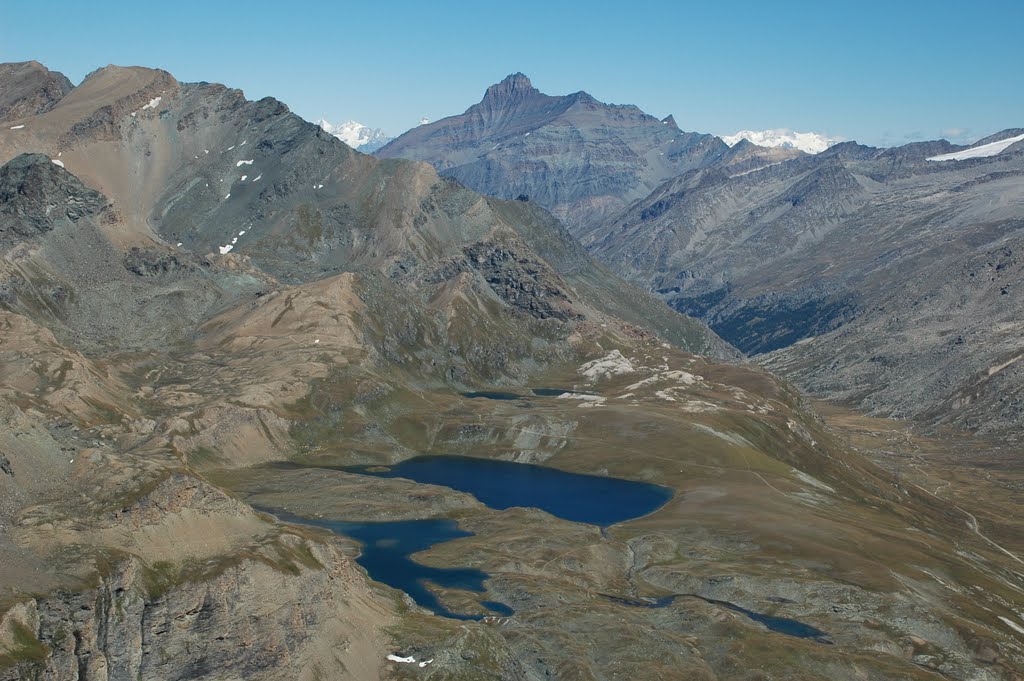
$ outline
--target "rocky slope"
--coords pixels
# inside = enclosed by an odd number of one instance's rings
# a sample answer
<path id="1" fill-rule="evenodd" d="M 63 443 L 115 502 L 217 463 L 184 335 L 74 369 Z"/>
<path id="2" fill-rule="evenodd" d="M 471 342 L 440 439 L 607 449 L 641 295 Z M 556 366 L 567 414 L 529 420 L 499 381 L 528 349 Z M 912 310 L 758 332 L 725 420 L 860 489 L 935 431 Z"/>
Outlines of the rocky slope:
<path id="1" fill-rule="evenodd" d="M 713 335 L 597 265 L 552 216 L 531 202 L 484 198 L 422 163 L 365 157 L 271 99 L 252 102 L 223 85 L 180 83 L 162 70 L 106 67 L 39 114 L 14 119 L 0 140 L 0 510 L 0 679 L 349 678 L 609 679 L 626 673 L 716 679 L 751 673 L 845 679 L 1015 679 L 1024 651 L 1014 629 L 1022 606 L 1015 537 L 877 467 L 829 430 L 792 389 L 762 369 L 694 355 L 688 349 L 730 353 Z M 566 470 L 660 482 L 675 494 L 653 515 L 607 529 L 559 520 L 536 509 L 492 509 L 448 489 L 346 473 L 344 465 L 393 463 L 426 452 L 543 462 Z M 516 610 L 508 617 L 461 622 L 432 615 L 393 590 L 369 581 L 351 559 L 359 548 L 344 537 L 276 521 L 249 504 L 326 519 L 450 518 L 476 534 L 416 557 L 434 566 L 477 566 L 490 574 L 487 589 Z M 782 635 L 745 616 L 742 609 L 812 622 L 833 642 Z M 469 399 L 461 391 L 500 387 L 525 395 L 538 385 L 578 390 L 515 400 Z M 460 610 L 480 607 L 480 592 L 439 588 L 437 596 Z M 629 599 L 678 594 L 665 608 L 638 607 Z"/>
<path id="2" fill-rule="evenodd" d="M 811 392 L 848 401 L 873 413 L 915 417 L 982 430 L 1008 431 L 1019 428 L 1024 417 L 1017 395 L 1022 386 L 1013 363 L 1021 351 L 1014 332 L 1021 310 L 1013 291 L 1021 282 L 1015 259 L 1021 236 L 1023 155 L 1010 147 L 997 155 L 960 161 L 926 160 L 959 149 L 941 141 L 882 150 L 844 143 L 820 154 L 734 177 L 694 172 L 675 179 L 583 238 L 591 250 L 623 275 L 654 290 L 677 309 L 703 317 L 725 338 L 748 353 L 775 352 L 764 360 Z"/>
<path id="3" fill-rule="evenodd" d="M 717 160 L 729 148 L 715 136 L 680 131 L 672 117 L 660 121 L 633 106 L 605 105 L 584 92 L 554 97 L 540 93 L 525 75 L 517 73 L 488 88 L 482 100 L 464 113 L 413 128 L 376 152 L 381 158 L 404 158 L 428 161 L 443 173 L 482 193 L 510 199 L 522 196 L 550 210 L 574 232 L 624 208 L 631 201 L 641 198 L 666 179 Z"/>
<path id="4" fill-rule="evenodd" d="M 0 82 L 4 82 L 4 89 L 0 96 L 0 122 L 43 113 L 48 110 L 74 87 L 64 74 L 50 71 L 36 61 L 29 62 L 0 64 Z"/>

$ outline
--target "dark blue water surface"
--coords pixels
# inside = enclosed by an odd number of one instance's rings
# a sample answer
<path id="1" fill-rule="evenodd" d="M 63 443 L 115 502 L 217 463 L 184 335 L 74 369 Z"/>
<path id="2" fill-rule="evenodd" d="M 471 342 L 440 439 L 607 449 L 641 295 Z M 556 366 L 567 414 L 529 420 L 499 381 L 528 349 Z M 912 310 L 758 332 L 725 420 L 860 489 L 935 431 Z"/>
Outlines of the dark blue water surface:
<path id="1" fill-rule="evenodd" d="M 605 594 L 605 597 L 617 603 L 634 607 L 657 608 L 663 608 L 672 604 L 677 598 L 684 597 L 694 598 L 738 612 L 757 622 L 762 624 L 771 631 L 795 637 L 802 638 L 814 639 L 822 643 L 832 643 L 827 633 L 817 628 L 794 619 L 774 616 L 758 613 L 729 602 L 698 596 L 694 594 L 674 595 L 665 596 L 655 599 L 639 599 L 619 597 Z"/>
<path id="2" fill-rule="evenodd" d="M 466 392 L 462 393 L 463 396 L 471 399 L 480 398 L 496 400 L 517 400 L 522 398 L 522 396 L 516 393 L 497 391 L 477 391 L 473 392 Z"/>
<path id="3" fill-rule="evenodd" d="M 484 581 L 490 576 L 481 570 L 470 568 L 440 568 L 424 565 L 411 559 L 412 554 L 425 550 L 438 543 L 473 535 L 469 532 L 459 529 L 455 521 L 443 519 L 360 523 L 300 517 L 278 509 L 261 508 L 289 522 L 322 527 L 358 540 L 364 547 L 357 561 L 367 572 L 371 578 L 405 592 L 419 605 L 438 615 L 461 620 L 479 620 L 484 616 L 462 614 L 450 611 L 427 586 L 428 582 L 443 587 L 485 593 Z M 496 601 L 482 600 L 482 605 L 497 614 L 511 616 L 515 611 L 507 605 Z"/>
<path id="4" fill-rule="evenodd" d="M 487 506 L 499 510 L 514 507 L 535 507 L 566 520 L 596 525 L 604 527 L 649 514 L 664 505 L 672 496 L 672 490 L 663 486 L 615 478 L 572 473 L 549 467 L 470 457 L 433 455 L 415 457 L 390 467 L 372 466 L 346 467 L 346 471 L 388 478 L 405 478 L 418 482 L 445 486 L 471 494 Z"/>

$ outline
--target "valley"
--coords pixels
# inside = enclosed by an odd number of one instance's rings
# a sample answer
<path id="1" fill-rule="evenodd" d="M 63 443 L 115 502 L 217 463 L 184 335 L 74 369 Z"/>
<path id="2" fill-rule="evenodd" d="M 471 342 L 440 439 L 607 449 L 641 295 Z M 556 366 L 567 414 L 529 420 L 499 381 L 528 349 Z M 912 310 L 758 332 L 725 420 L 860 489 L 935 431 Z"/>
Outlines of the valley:
<path id="1" fill-rule="evenodd" d="M 181 82 L 162 69 L 107 66 L 77 84 L 35 62 L 0 65 L 0 525 L 0 679 L 547 679 L 954 679 L 1017 681 L 1024 666 L 1024 582 L 1019 459 L 1013 445 L 1014 405 L 994 411 L 995 393 L 977 392 L 957 413 L 909 423 L 867 415 L 918 365 L 878 360 L 892 381 L 864 394 L 831 383 L 865 354 L 888 357 L 851 333 L 878 320 L 838 289 L 778 307 L 778 324 L 757 311 L 723 313 L 769 286 L 742 258 L 777 266 L 795 255 L 739 240 L 720 263 L 730 280 L 701 277 L 666 295 L 670 271 L 627 249 L 642 243 L 653 262 L 663 255 L 648 229 L 706 200 L 742 211 L 739 197 L 792 195 L 790 222 L 777 210 L 760 216 L 782 230 L 848 215 L 872 201 L 909 216 L 904 249 L 913 254 L 933 222 L 966 224 L 954 262 L 995 246 L 1016 219 L 1015 151 L 942 171 L 923 156 L 958 152 L 950 145 L 931 145 L 893 171 L 902 191 L 932 206 L 936 184 L 964 198 L 955 212 L 936 207 L 915 223 L 876 171 L 885 164 L 875 152 L 843 144 L 815 156 L 683 132 L 632 107 L 604 105 L 584 93 L 549 98 L 519 73 L 494 86 L 463 117 L 418 127 L 369 157 L 269 97 L 253 101 L 226 85 Z M 399 158 L 416 141 L 439 145 L 445 131 L 477 129 L 465 157 L 494 142 L 564 154 L 554 131 L 583 120 L 594 136 L 614 113 L 630 152 L 594 155 L 588 178 L 610 163 L 625 181 L 545 196 L 535 187 L 558 186 L 544 170 L 519 187 L 502 174 L 521 168 L 515 154 L 492 157 L 503 190 L 474 191 L 472 172 Z M 981 382 L 1013 381 L 1012 304 L 1001 316 L 942 359 L 994 368 Z M 852 287 L 903 305 L 941 259 L 924 254 L 906 280 L 858 279 L 851 262 L 886 260 L 863 242 L 835 266 Z M 1011 301 L 992 289 L 1014 271 L 1010 255 L 957 271 L 990 281 L 965 308 Z M 638 226 L 635 240 L 590 230 L 612 216 Z M 748 362 L 729 341 L 729 322 L 746 331 L 740 350 L 771 350 Z M 669 145 L 669 158 L 632 167 L 659 145 Z M 788 379 L 836 402 L 811 403 Z M 971 409 L 992 419 L 993 428 L 976 427 Z M 891 315 L 890 332 L 917 319 Z M 896 332 L 877 341 L 907 347 Z M 531 132 L 507 108 L 538 126 Z"/>

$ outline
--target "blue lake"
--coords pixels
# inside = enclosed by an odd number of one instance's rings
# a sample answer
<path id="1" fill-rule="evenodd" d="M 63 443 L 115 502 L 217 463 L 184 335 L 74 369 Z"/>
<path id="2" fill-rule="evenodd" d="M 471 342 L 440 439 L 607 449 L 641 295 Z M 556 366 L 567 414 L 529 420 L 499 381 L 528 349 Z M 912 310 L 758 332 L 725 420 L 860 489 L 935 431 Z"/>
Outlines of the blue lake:
<path id="1" fill-rule="evenodd" d="M 653 599 L 637 599 L 620 597 L 604 594 L 605 598 L 620 604 L 634 607 L 655 608 L 666 608 L 679 598 L 685 597 L 694 598 L 738 612 L 763 625 L 771 631 L 799 638 L 813 639 L 821 643 L 831 644 L 832 642 L 827 633 L 813 626 L 794 619 L 758 613 L 729 602 L 704 597 L 693 594 L 671 595 Z"/>
<path id="2" fill-rule="evenodd" d="M 261 508 L 285 521 L 325 528 L 360 541 L 363 550 L 357 561 L 367 572 L 371 578 L 405 592 L 419 605 L 438 615 L 460 620 L 480 620 L 482 616 L 457 613 L 446 607 L 428 587 L 430 583 L 442 587 L 484 593 L 487 573 L 473 568 L 436 568 L 414 561 L 411 556 L 438 543 L 473 535 L 458 528 L 455 520 L 439 519 L 362 523 L 300 517 L 277 509 Z M 480 604 L 498 615 L 513 615 L 513 609 L 502 603 L 483 599 Z"/>
<path id="3" fill-rule="evenodd" d="M 443 486 L 469 493 L 491 508 L 536 507 L 564 519 L 604 527 L 651 513 L 666 503 L 673 494 L 667 487 L 621 479 L 571 473 L 548 467 L 468 457 L 446 456 L 419 456 L 390 467 L 374 466 L 343 467 L 344 471 L 380 477 L 399 478 Z M 416 562 L 412 556 L 436 544 L 471 535 L 452 520 L 434 519 L 387 522 L 353 522 L 299 517 L 282 510 L 265 508 L 283 520 L 326 528 L 359 541 L 363 548 L 357 562 L 366 569 L 371 578 L 405 592 L 419 605 L 441 616 L 466 620 L 481 619 L 481 615 L 459 614 L 447 608 L 430 589 L 430 585 L 485 594 L 488 574 L 475 568 L 435 568 Z M 497 615 L 513 615 L 513 608 L 498 601 L 481 599 L 480 604 Z M 281 462 L 273 467 L 292 470 L 311 466 Z"/>
<path id="4" fill-rule="evenodd" d="M 645 515 L 662 507 L 672 496 L 671 488 L 617 478 L 578 474 L 541 466 L 461 456 L 419 456 L 391 466 L 357 466 L 340 468 L 348 472 L 387 478 L 404 478 L 419 482 L 445 486 L 471 494 L 491 508 L 534 507 L 567 520 L 605 527 Z M 447 608 L 430 589 L 430 585 L 485 594 L 488 573 L 474 568 L 436 568 L 414 561 L 413 555 L 443 542 L 473 535 L 448 518 L 386 522 L 353 522 L 299 517 L 282 510 L 263 508 L 284 520 L 324 528 L 360 541 L 363 548 L 357 562 L 366 569 L 371 578 L 405 592 L 419 605 L 438 615 L 461 620 L 480 620 L 482 615 L 457 613 Z M 610 600 L 630 607 L 666 608 L 679 597 L 692 597 L 736 611 L 776 632 L 795 637 L 812 639 L 830 644 L 827 633 L 797 620 L 758 613 L 728 602 L 687 594 L 651 599 L 636 599 L 605 595 Z M 494 600 L 480 599 L 481 606 L 500 616 L 515 614 L 511 606 Z M 281 462 L 274 467 L 290 469 L 311 467 L 299 464 Z"/>
<path id="5" fill-rule="evenodd" d="M 535 507 L 563 519 L 605 527 L 649 514 L 664 505 L 672 496 L 672 490 L 662 486 L 616 478 L 572 473 L 549 467 L 461 456 L 418 456 L 390 467 L 370 466 L 345 467 L 344 471 L 388 478 L 405 478 L 418 482 L 444 486 L 471 494 L 487 506 L 500 510 L 515 507 Z"/>
<path id="6" fill-rule="evenodd" d="M 463 396 L 472 399 L 480 399 L 478 398 L 496 400 L 518 400 L 524 397 L 516 393 L 499 391 L 474 391 L 472 392 L 466 392 L 462 393 Z"/>

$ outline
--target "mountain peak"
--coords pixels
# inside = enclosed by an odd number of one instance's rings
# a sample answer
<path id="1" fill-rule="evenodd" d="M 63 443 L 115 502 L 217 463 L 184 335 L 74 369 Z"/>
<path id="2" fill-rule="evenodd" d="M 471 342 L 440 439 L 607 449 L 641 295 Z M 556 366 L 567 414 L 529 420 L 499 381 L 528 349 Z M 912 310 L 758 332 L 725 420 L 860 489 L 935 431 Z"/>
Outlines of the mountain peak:
<path id="1" fill-rule="evenodd" d="M 767 147 L 778 147 L 796 149 L 812 154 L 819 153 L 842 141 L 842 138 L 834 137 L 812 132 L 798 132 L 783 128 L 759 131 L 746 130 L 740 131 L 735 134 L 721 137 L 726 144 L 733 146 L 743 139 L 747 139 L 758 146 Z"/>
<path id="2" fill-rule="evenodd" d="M 539 92 L 525 74 L 518 72 L 508 76 L 500 82 L 489 87 L 484 95 L 483 102 L 496 102 L 515 101 Z"/>
<path id="3" fill-rule="evenodd" d="M 370 153 L 382 147 L 392 139 L 380 128 L 375 129 L 353 120 L 349 120 L 337 125 L 331 124 L 327 119 L 322 118 L 315 122 L 326 132 L 339 139 L 351 147 L 366 153 Z"/>

